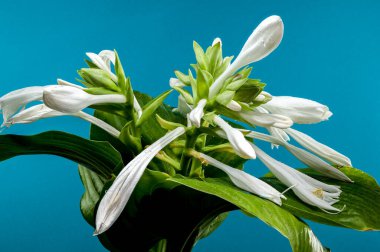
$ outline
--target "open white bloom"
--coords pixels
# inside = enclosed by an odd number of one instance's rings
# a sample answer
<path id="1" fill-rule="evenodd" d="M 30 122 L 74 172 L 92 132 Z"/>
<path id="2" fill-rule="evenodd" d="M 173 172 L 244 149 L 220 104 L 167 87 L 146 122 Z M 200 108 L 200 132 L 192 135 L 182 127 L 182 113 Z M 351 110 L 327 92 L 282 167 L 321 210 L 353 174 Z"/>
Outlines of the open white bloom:
<path id="1" fill-rule="evenodd" d="M 252 144 L 253 147 L 256 152 L 258 157 L 282 183 L 292 188 L 294 192 L 300 199 L 306 203 L 317 207 L 323 210 L 336 211 L 341 211 L 333 206 L 332 205 L 338 201 L 341 191 L 338 186 L 330 185 L 323 183 L 308 176 L 274 159 L 268 155 L 259 148 Z"/>
<path id="2" fill-rule="evenodd" d="M 196 107 L 188 114 L 189 119 L 193 125 L 195 125 L 198 129 L 201 125 L 201 120 L 204 114 L 204 107 L 206 106 L 207 102 L 207 100 L 205 99 L 201 99 L 198 103 Z"/>
<path id="3" fill-rule="evenodd" d="M 215 116 L 213 120 L 213 122 L 221 128 L 224 132 L 225 133 L 228 140 L 234 150 L 236 154 L 243 158 L 248 159 L 255 159 L 256 155 L 254 150 L 250 144 L 245 138 L 244 136 L 239 130 L 232 127 L 226 122 L 221 118 L 219 116 Z"/>
<path id="4" fill-rule="evenodd" d="M 43 90 L 47 87 L 52 87 L 50 86 L 33 86 L 15 90 L 5 95 L 0 98 L 0 110 L 2 110 L 4 122 L 6 124 L 10 117 L 14 115 L 19 110 L 24 108 L 26 104 L 35 101 L 42 100 Z"/>
<path id="5" fill-rule="evenodd" d="M 248 39 L 244 45 L 241 51 L 234 61 L 215 81 L 210 88 L 209 97 L 211 98 L 215 96 L 219 91 L 222 87 L 225 80 L 235 72 L 239 69 L 251 63 L 258 61 L 262 59 L 268 55 L 277 48 L 281 41 L 283 36 L 284 26 L 282 21 L 279 16 L 270 16 L 261 22 L 257 28 L 253 32 Z"/>
<path id="6" fill-rule="evenodd" d="M 259 196 L 266 199 L 270 200 L 279 205 L 281 205 L 281 198 L 285 198 L 281 193 L 271 186 L 263 181 L 245 172 L 234 168 L 227 165 L 209 156 L 201 153 L 196 153 L 195 156 L 201 160 L 225 172 L 236 186 L 246 191 L 250 192 Z"/>
<path id="7" fill-rule="evenodd" d="M 305 148 L 332 163 L 335 164 L 343 166 L 352 166 L 351 160 L 347 157 L 331 148 L 317 141 L 311 137 L 306 134 L 301 132 L 294 129 L 285 129 L 286 133 L 288 134 L 294 139 L 301 145 Z"/>
<path id="8" fill-rule="evenodd" d="M 122 212 L 144 171 L 152 159 L 156 156 L 158 152 L 171 142 L 185 133 L 185 129 L 182 126 L 169 132 L 140 153 L 131 162 L 126 165 L 116 178 L 111 186 L 107 191 L 100 203 L 96 215 L 96 230 L 94 234 L 97 235 L 102 233 L 109 229 L 112 225 L 115 222 Z"/>
<path id="9" fill-rule="evenodd" d="M 277 146 L 279 145 L 283 146 L 299 160 L 306 165 L 311 168 L 315 170 L 328 177 L 334 178 L 340 180 L 348 182 L 353 182 L 350 178 L 342 172 L 336 168 L 332 166 L 317 156 L 303 149 L 297 147 L 288 143 L 282 139 L 262 133 L 253 131 L 249 131 L 249 133 L 245 136 L 265 141 Z"/>
<path id="10" fill-rule="evenodd" d="M 316 123 L 327 120 L 332 114 L 328 107 L 315 101 L 307 99 L 287 96 L 273 96 L 271 100 L 265 104 L 261 106 L 272 113 L 279 114 L 286 116 L 292 119 L 294 123 L 303 124 L 309 124 Z"/>
<path id="11" fill-rule="evenodd" d="M 288 117 L 283 115 L 275 114 L 269 114 L 262 111 L 260 110 L 263 108 L 258 107 L 251 111 L 243 111 L 238 114 L 241 118 L 250 124 L 254 126 L 254 125 L 264 127 L 274 127 L 283 129 L 291 127 L 293 125 L 293 121 Z"/>
<path id="12" fill-rule="evenodd" d="M 43 100 L 46 105 L 51 108 L 58 111 L 66 113 L 74 113 L 79 111 L 89 106 L 94 104 L 113 103 L 125 103 L 126 99 L 124 95 L 118 94 L 97 95 L 87 94 L 84 90 L 69 86 L 62 86 L 58 85 L 48 87 L 43 90 Z"/>

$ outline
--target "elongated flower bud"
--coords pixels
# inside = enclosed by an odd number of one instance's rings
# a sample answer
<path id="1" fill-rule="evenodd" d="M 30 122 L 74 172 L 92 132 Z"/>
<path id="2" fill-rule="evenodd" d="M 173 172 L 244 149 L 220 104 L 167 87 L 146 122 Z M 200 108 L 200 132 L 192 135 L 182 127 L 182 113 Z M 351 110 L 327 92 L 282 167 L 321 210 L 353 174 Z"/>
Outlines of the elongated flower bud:
<path id="1" fill-rule="evenodd" d="M 281 206 L 281 198 L 284 198 L 281 193 L 271 186 L 263 181 L 245 172 L 234 168 L 227 165 L 211 157 L 201 153 L 197 153 L 196 157 L 217 168 L 218 168 L 226 173 L 234 184 L 238 187 L 244 190 L 252 193 L 272 201 L 277 204 Z"/>
<path id="2" fill-rule="evenodd" d="M 328 107 L 317 102 L 310 100 L 301 98 L 286 96 L 274 96 L 268 103 L 261 105 L 271 113 L 280 114 L 288 117 L 292 119 L 294 123 L 302 124 L 306 124 L 317 123 L 328 119 L 332 114 L 332 112 L 330 112 Z"/>
<path id="3" fill-rule="evenodd" d="M 279 16 L 270 16 L 261 22 L 257 28 L 253 32 L 248 39 L 244 45 L 241 51 L 234 61 L 215 81 L 210 88 L 209 97 L 211 98 L 215 96 L 223 86 L 223 82 L 230 76 L 239 69 L 251 63 L 258 61 L 262 59 L 268 55 L 277 48 L 281 41 L 283 36 L 284 26 L 282 21 Z"/>
<path id="4" fill-rule="evenodd" d="M 224 120 L 217 116 L 215 116 L 213 121 L 216 124 L 225 132 L 226 136 L 232 147 L 236 153 L 238 155 L 243 158 L 248 159 L 254 159 L 257 157 L 256 156 L 255 152 L 250 144 L 244 137 L 244 136 L 239 130 L 232 127 L 226 122 Z"/>
<path id="5" fill-rule="evenodd" d="M 204 114 L 204 107 L 206 106 L 207 102 L 207 100 L 205 99 L 201 99 L 198 103 L 196 107 L 189 113 L 189 119 L 193 125 L 195 125 L 198 129 L 201 125 L 201 120 Z"/>
<path id="6" fill-rule="evenodd" d="M 43 92 L 43 100 L 46 105 L 51 108 L 58 111 L 66 113 L 74 113 L 79 111 L 89 106 L 94 104 L 111 103 L 125 103 L 126 101 L 125 96 L 117 94 L 103 95 L 94 95 L 86 93 L 85 91 L 74 87 L 68 86 L 50 86 L 52 87 L 45 88 Z"/>
<path id="7" fill-rule="evenodd" d="M 95 235 L 100 234 L 108 230 L 121 214 L 144 171 L 152 159 L 156 156 L 158 152 L 175 139 L 184 134 L 185 130 L 182 126 L 171 131 L 148 147 L 138 155 L 126 166 L 123 169 L 119 174 L 100 202 L 96 215 L 96 228 Z"/>
<path id="8" fill-rule="evenodd" d="M 334 164 L 337 164 L 343 166 L 352 166 L 351 161 L 349 158 L 327 146 L 321 143 L 320 143 L 311 137 L 306 134 L 301 132 L 294 129 L 286 129 L 285 131 L 301 145 L 305 148 L 323 158 L 328 161 L 329 161 Z"/>

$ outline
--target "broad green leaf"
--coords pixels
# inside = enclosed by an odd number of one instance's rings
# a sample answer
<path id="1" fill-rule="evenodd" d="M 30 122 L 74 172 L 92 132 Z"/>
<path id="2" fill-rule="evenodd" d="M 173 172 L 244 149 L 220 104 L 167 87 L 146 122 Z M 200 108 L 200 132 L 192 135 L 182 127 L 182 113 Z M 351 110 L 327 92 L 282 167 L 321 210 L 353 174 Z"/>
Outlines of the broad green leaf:
<path id="1" fill-rule="evenodd" d="M 222 179 L 209 179 L 201 180 L 182 177 L 178 177 L 170 178 L 169 180 L 189 187 L 202 192 L 216 196 L 227 201 L 236 206 L 246 213 L 255 216 L 270 226 L 277 230 L 288 239 L 294 252 L 303 251 L 301 252 L 311 251 L 309 252 L 323 251 L 323 247 L 319 241 L 308 226 L 303 222 L 284 209 L 269 201 L 242 191 L 230 183 Z"/>
<path id="2" fill-rule="evenodd" d="M 110 177 L 113 170 L 123 164 L 120 154 L 107 142 L 94 141 L 85 139 L 74 135 L 58 131 L 50 131 L 29 136 L 13 135 L 0 135 L 0 161 L 2 161 L 20 155 L 43 154 L 50 154 L 60 156 L 66 158 L 83 165 L 95 172 L 105 177 Z"/>
<path id="3" fill-rule="evenodd" d="M 363 231 L 368 230 L 380 230 L 380 187 L 372 177 L 360 170 L 353 168 L 348 167 L 340 169 L 355 182 L 353 183 L 347 183 L 324 177 L 317 173 L 308 169 L 299 170 L 319 180 L 326 183 L 340 186 L 342 191 L 339 202 L 333 205 L 339 209 L 345 208 L 341 213 L 335 214 L 329 214 L 315 207 L 305 204 L 298 199 L 294 194 L 290 192 L 286 194 L 287 200 L 283 200 L 283 207 L 295 215 L 304 218 L 317 222 L 350 228 Z M 286 188 L 277 179 L 269 175 L 263 178 L 266 182 L 281 190 Z"/>
<path id="4" fill-rule="evenodd" d="M 145 104 L 143 108 L 143 112 L 141 116 L 137 121 L 136 123 L 136 127 L 138 127 L 143 123 L 150 117 L 152 116 L 154 112 L 158 109 L 159 106 L 161 106 L 166 97 L 172 92 L 172 90 L 168 90 L 150 101 L 149 103 Z"/>
<path id="5" fill-rule="evenodd" d="M 80 164 L 78 168 L 82 183 L 85 189 L 85 191 L 81 198 L 80 205 L 81 212 L 86 221 L 92 226 L 95 226 L 95 207 L 100 198 L 100 195 L 103 189 L 106 180 L 100 176 Z"/>

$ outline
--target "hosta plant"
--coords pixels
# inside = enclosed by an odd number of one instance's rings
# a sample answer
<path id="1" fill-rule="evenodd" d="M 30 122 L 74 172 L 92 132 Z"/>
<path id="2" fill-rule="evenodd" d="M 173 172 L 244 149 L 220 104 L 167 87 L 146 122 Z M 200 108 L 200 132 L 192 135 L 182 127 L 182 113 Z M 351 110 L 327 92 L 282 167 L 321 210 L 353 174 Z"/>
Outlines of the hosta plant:
<path id="1" fill-rule="evenodd" d="M 275 229 L 288 239 L 293 251 L 327 251 L 303 220 L 307 219 L 316 222 L 359 230 L 378 230 L 380 226 L 380 188 L 373 178 L 352 166 L 349 158 L 296 129 L 298 124 L 313 124 L 327 120 L 332 114 L 327 106 L 308 99 L 271 95 L 263 82 L 253 77 L 249 65 L 269 55 L 280 43 L 284 31 L 282 19 L 275 15 L 262 21 L 249 37 L 237 57 L 222 57 L 222 41 L 217 38 L 205 51 L 197 42 L 193 44 L 196 61 L 188 71 L 175 71 L 175 78 L 170 78 L 168 90 L 155 98 L 133 90 L 130 79 L 126 77 L 118 53 L 104 49 L 99 54 L 88 53 L 87 67 L 79 71 L 78 85 L 59 79 L 56 85 L 26 87 L 9 93 L 0 98 L 0 107 L 4 117 L 3 128 L 58 116 L 74 116 L 90 122 L 90 140 L 60 131 L 50 131 L 30 136 L 4 134 L 0 136 L 0 159 L 5 160 L 19 155 L 34 154 L 52 154 L 67 158 L 79 164 L 79 172 L 85 191 L 80 202 L 80 209 L 86 221 L 94 227 L 95 233 L 104 247 L 112 251 L 191 251 L 197 241 L 206 237 L 218 227 L 232 210 L 240 210 L 250 217 L 256 217 Z M 294 169 L 261 150 L 261 144 L 268 144 L 275 148 L 284 148 L 306 165 L 304 169 Z M 255 165 L 243 165 L 251 158 L 263 163 L 270 171 L 265 177 L 257 178 L 248 173 Z M 178 94 L 178 105 L 173 107 L 163 102 L 170 93 Z M 83 112 L 84 108 L 93 108 L 93 115 Z"/>

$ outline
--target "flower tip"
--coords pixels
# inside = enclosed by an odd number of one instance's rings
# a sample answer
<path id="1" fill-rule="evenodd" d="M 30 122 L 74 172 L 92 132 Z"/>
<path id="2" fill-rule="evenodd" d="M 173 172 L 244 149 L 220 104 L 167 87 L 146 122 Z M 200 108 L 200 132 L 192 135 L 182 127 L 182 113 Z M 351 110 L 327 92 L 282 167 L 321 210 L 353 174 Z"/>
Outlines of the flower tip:
<path id="1" fill-rule="evenodd" d="M 222 46 L 222 42 L 220 38 L 218 37 L 214 39 L 212 45 L 213 46 L 214 46 L 219 43 L 220 45 L 221 46 Z"/>
<path id="2" fill-rule="evenodd" d="M 328 110 L 328 107 L 327 110 L 325 112 L 322 116 L 322 120 L 327 120 L 334 114 L 332 112 Z"/>

